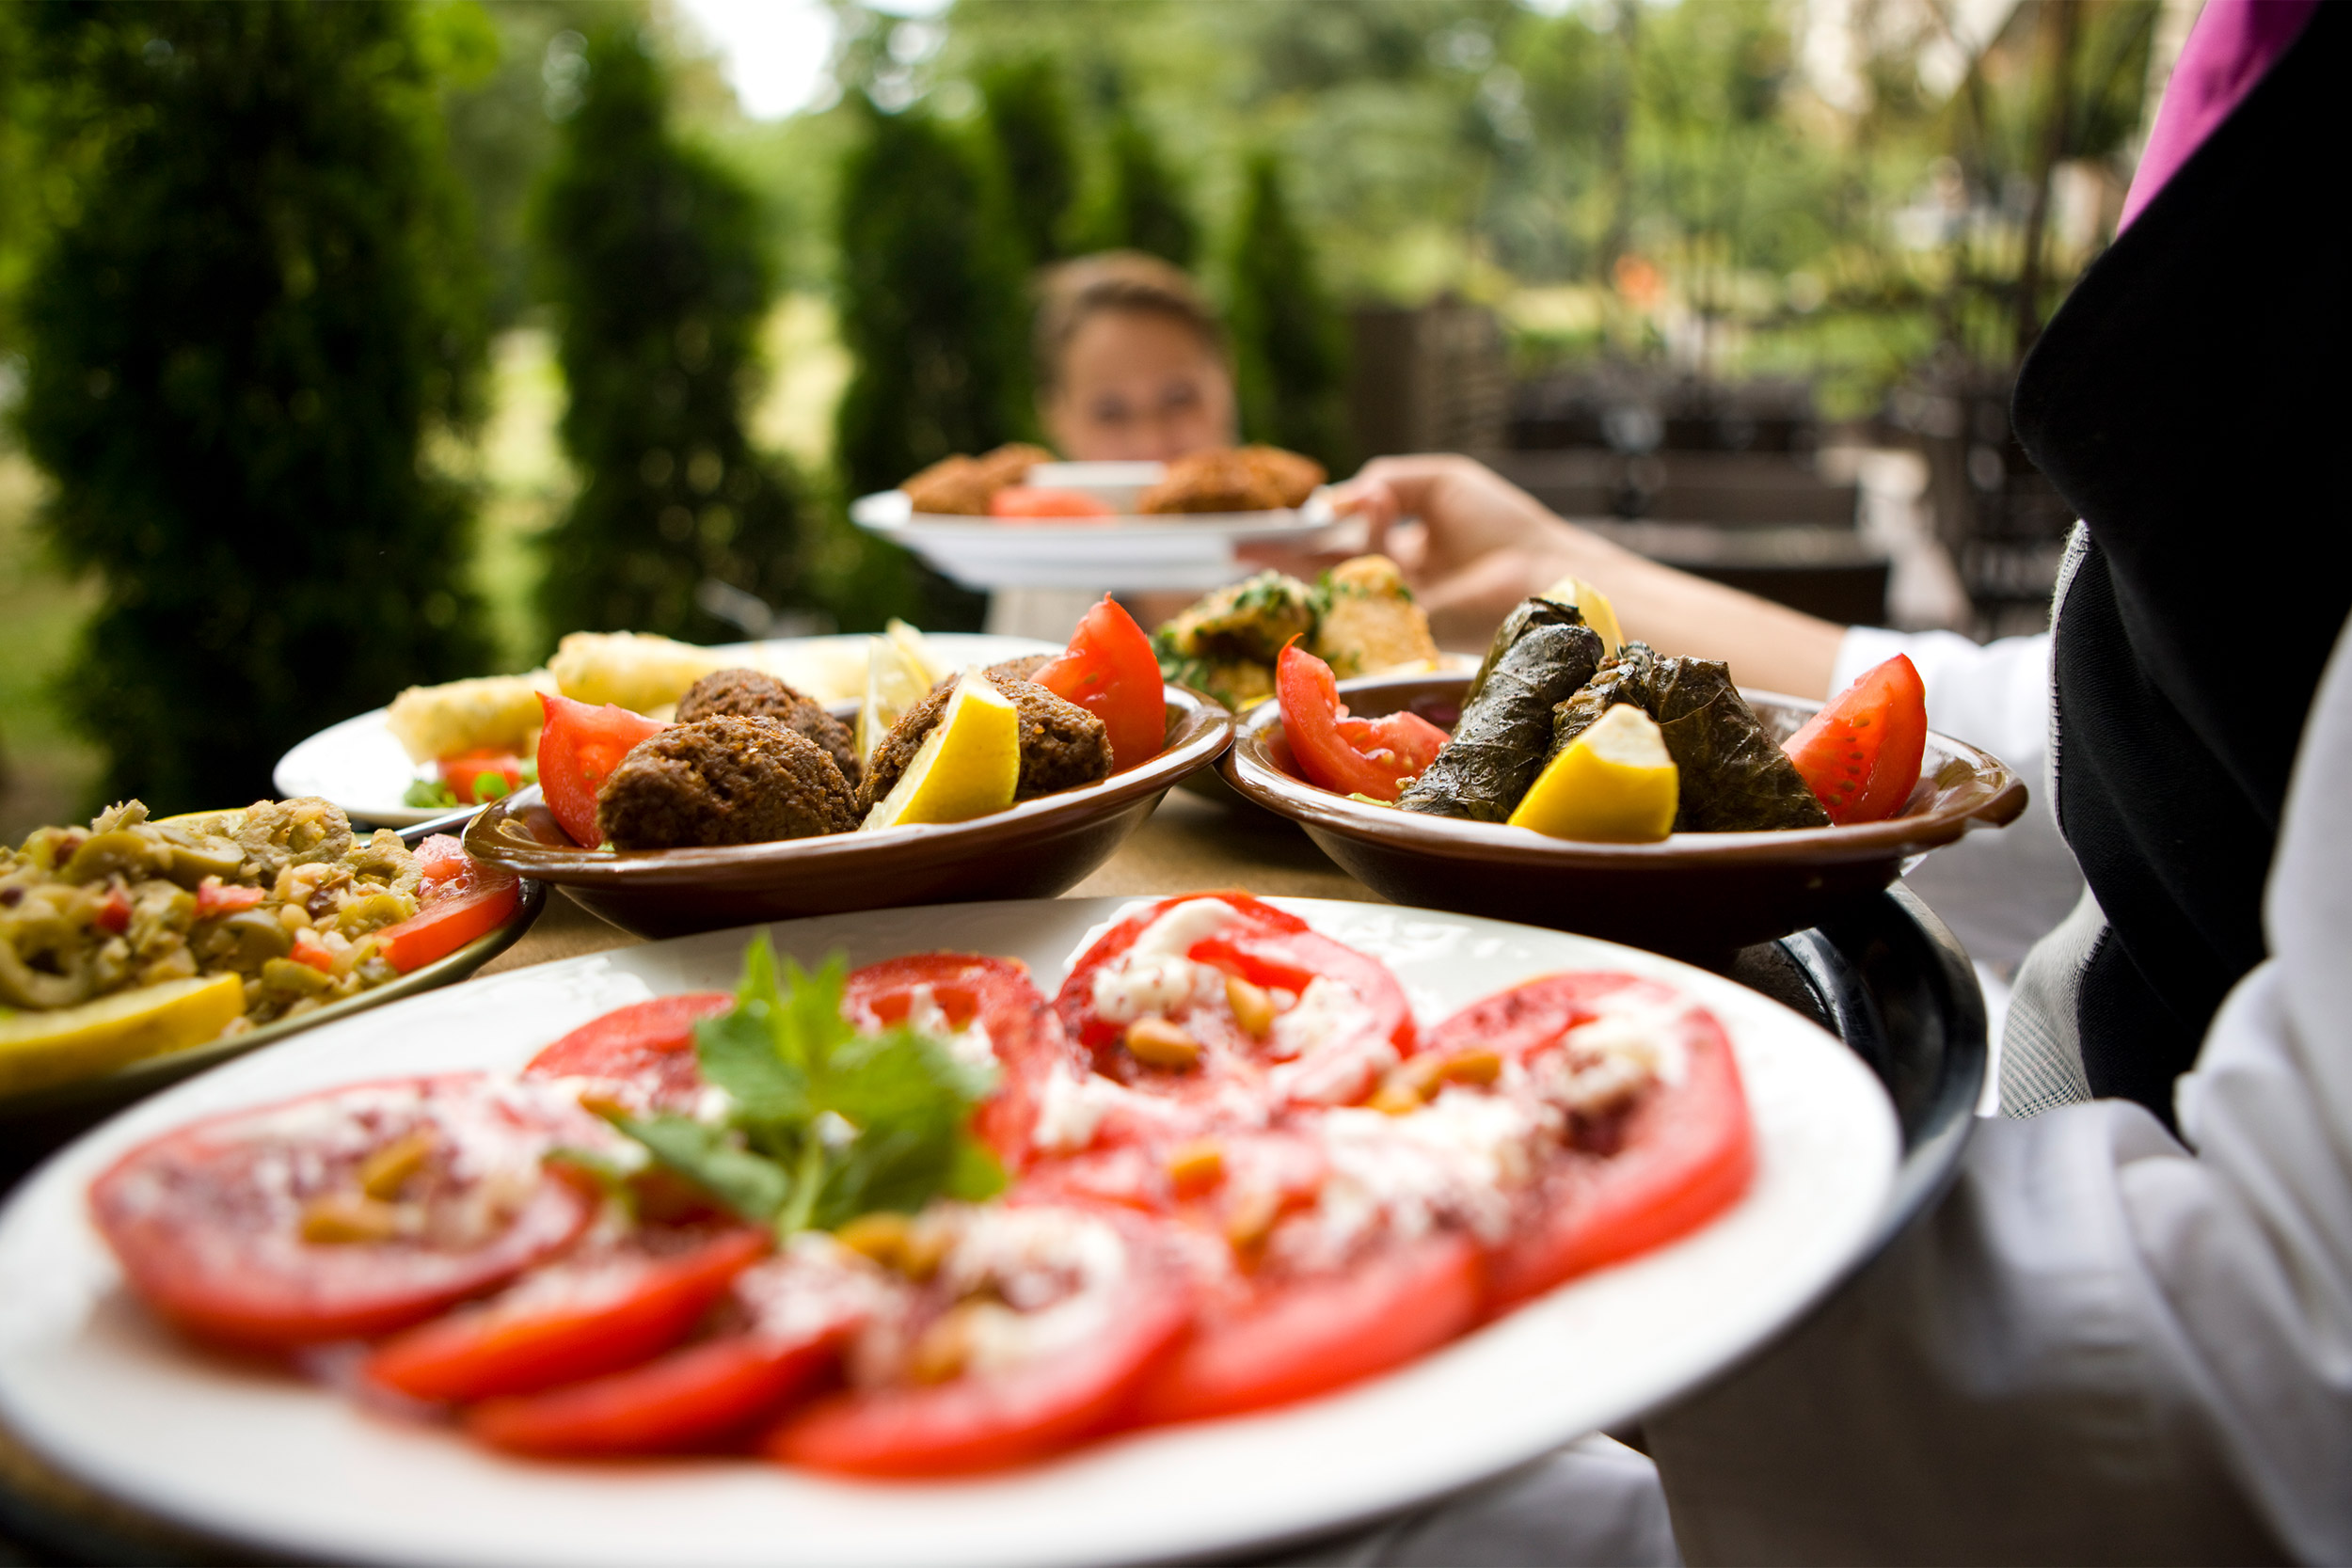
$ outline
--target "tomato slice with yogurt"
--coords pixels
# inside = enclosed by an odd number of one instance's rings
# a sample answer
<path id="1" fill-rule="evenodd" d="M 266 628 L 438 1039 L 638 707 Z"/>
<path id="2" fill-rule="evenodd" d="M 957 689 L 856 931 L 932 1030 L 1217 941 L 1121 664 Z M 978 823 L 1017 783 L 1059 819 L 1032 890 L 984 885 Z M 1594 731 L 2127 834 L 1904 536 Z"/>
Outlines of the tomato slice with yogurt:
<path id="1" fill-rule="evenodd" d="M 644 1227 L 608 1240 L 596 1240 L 532 1272 L 496 1298 L 406 1330 L 376 1349 L 361 1369 L 371 1383 L 414 1399 L 453 1403 L 535 1391 L 593 1377 L 636 1364 L 681 1340 L 735 1280 L 770 1249 L 768 1233 L 738 1226 L 707 1227 Z"/>
<path id="2" fill-rule="evenodd" d="M 923 1282 L 898 1314 L 870 1323 L 846 1357 L 850 1386 L 787 1418 L 762 1445 L 777 1460 L 824 1470 L 880 1478 L 980 1472 L 1034 1460 L 1102 1433 L 1126 1419 L 1138 1386 L 1184 1333 L 1193 1316 L 1193 1278 L 1166 1227 L 1120 1210 L 1009 1202 L 976 1209 L 934 1208 L 924 1222 L 947 1230 L 936 1260 L 922 1258 Z"/>
<path id="3" fill-rule="evenodd" d="M 1522 1179 L 1509 1187 L 1517 1214 L 1507 1238 L 1489 1249 L 1488 1310 L 1503 1311 L 1571 1277 L 1677 1239 L 1716 1215 L 1745 1193 L 1755 1168 L 1754 1128 L 1729 1040 L 1710 1012 L 1661 983 L 1621 974 L 1584 973 L 1537 979 L 1467 1006 L 1430 1031 L 1426 1057 L 1457 1074 L 1440 1087 L 1431 1108 L 1480 1099 L 1515 1108 L 1532 1129 L 1522 1143 Z"/>
<path id="4" fill-rule="evenodd" d="M 491 1399 L 469 1409 L 464 1418 L 468 1433 L 494 1448 L 546 1457 L 586 1457 L 668 1452 L 739 1440 L 835 1367 L 844 1345 L 867 1323 L 893 1310 L 906 1287 L 888 1273 L 823 1234 L 798 1235 L 785 1251 L 735 1275 L 720 1310 L 704 1337 L 622 1370 L 534 1394 Z"/>
<path id="5" fill-rule="evenodd" d="M 1242 893 L 1223 892 L 1166 898 L 1113 926 L 1076 960 L 1055 1003 L 1068 1033 L 1089 1054 L 1094 1077 L 1049 1083 L 1041 1101 L 1037 1143 L 1050 1152 L 1075 1153 L 1101 1144 L 1173 1136 L 1221 1127 L 1262 1125 L 1281 1107 L 1343 1104 L 1362 1100 L 1415 1045 L 1415 1025 L 1402 988 L 1380 962 L 1312 929 L 1302 919 Z"/>
<path id="6" fill-rule="evenodd" d="M 267 1107 L 227 1114 L 164 1135 L 128 1153 L 91 1186 L 91 1214 L 136 1292 L 161 1315 L 198 1337 L 248 1348 L 273 1350 L 394 1331 L 497 1287 L 571 1244 L 589 1221 L 596 1202 L 580 1183 L 542 1163 L 555 1146 L 606 1148 L 616 1135 L 563 1098 L 477 1074 L 454 1074 L 345 1087 Z"/>
<path id="7" fill-rule="evenodd" d="M 659 1111 L 691 1112 L 704 1088 L 695 1053 L 694 1024 L 727 1011 L 735 1003 L 728 992 L 693 992 L 658 998 L 618 1008 L 587 1022 L 540 1051 L 522 1069 L 525 1080 L 570 1080 L 585 1099 L 616 1104 L 638 1114 Z"/>

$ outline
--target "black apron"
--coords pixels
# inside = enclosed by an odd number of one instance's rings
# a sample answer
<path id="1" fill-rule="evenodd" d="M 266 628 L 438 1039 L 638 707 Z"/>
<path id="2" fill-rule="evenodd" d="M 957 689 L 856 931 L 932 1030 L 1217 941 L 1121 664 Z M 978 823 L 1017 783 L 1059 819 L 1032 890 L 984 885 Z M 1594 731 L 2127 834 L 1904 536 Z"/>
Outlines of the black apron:
<path id="1" fill-rule="evenodd" d="M 2321 5 L 2297 40 L 2081 279 L 2023 366 L 2013 415 L 2022 443 L 2083 519 L 2090 540 L 2060 607 L 2054 647 L 2058 822 L 2108 923 L 2082 977 L 2076 1021 L 2088 1081 L 2095 1094 L 2137 1100 L 2170 1122 L 2173 1080 L 2189 1068 L 2223 995 L 2265 955 L 2260 904 L 2292 765 L 2313 692 L 2352 600 L 2352 337 L 2347 337 L 2352 190 L 2352 6 Z"/>

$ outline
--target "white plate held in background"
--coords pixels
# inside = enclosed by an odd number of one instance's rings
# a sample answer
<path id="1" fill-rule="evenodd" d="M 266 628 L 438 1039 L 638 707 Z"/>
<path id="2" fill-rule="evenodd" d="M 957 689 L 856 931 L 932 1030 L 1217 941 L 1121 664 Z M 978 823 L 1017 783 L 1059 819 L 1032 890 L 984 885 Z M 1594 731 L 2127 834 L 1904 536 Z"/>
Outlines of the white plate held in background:
<path id="1" fill-rule="evenodd" d="M 164 1332 L 129 1297 L 84 1208 L 88 1182 L 135 1144 L 200 1117 L 371 1078 L 473 1068 L 509 1072 L 580 1022 L 650 995 L 732 987 L 748 932 L 710 933 L 497 975 L 332 1024 L 160 1095 L 76 1143 L 25 1185 L 0 1216 L 0 1418 L 52 1462 L 110 1494 L 196 1529 L 294 1557 L 405 1563 L 959 1565 L 1120 1562 L 1237 1553 L 1375 1517 L 1504 1471 L 1579 1435 L 1656 1408 L 1723 1370 L 1794 1319 L 1859 1257 L 1886 1199 L 1898 1155 L 1896 1120 L 1877 1080 L 1845 1046 L 1800 1016 L 1728 980 L 1645 953 L 1548 930 L 1397 907 L 1276 898 L 1324 932 L 1389 961 L 1424 1023 L 1519 981 L 1570 968 L 1625 971 L 1667 980 L 1712 1009 L 1730 1034 L 1756 1126 L 1758 1176 L 1741 1201 L 1690 1238 L 1572 1283 L 1406 1367 L 1321 1399 L 1250 1416 L 1125 1435 L 1018 1471 L 950 1483 L 856 1483 L 723 1456 L 599 1465 L 527 1463 L 488 1453 L 444 1429 L 370 1413 L 323 1387 L 194 1351 Z M 778 947 L 810 964 L 838 947 L 856 964 L 938 948 L 1019 957 L 1050 995 L 1074 950 L 1128 901 L 1067 899 L 885 911 L 771 927 Z"/>

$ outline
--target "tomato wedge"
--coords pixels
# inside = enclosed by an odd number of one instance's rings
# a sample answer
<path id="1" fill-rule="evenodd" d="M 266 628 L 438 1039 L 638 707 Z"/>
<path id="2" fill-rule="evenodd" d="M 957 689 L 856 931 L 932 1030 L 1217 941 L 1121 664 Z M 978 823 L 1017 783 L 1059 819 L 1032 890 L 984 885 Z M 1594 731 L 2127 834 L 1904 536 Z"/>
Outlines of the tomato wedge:
<path id="1" fill-rule="evenodd" d="M 532 1392 L 612 1371 L 644 1360 L 682 1338 L 739 1274 L 767 1252 L 771 1240 L 764 1231 L 731 1227 L 723 1231 L 644 1229 L 610 1245 L 588 1247 L 541 1268 L 488 1303 L 411 1328 L 377 1349 L 363 1365 L 362 1375 L 379 1386 L 421 1401 L 461 1402 Z"/>
<path id="2" fill-rule="evenodd" d="M 667 726 L 610 703 L 599 707 L 553 694 L 540 693 L 545 721 L 538 746 L 538 771 L 541 789 L 550 814 L 576 843 L 592 848 L 603 841 L 596 820 L 596 796 L 602 782 L 635 745 Z"/>
<path id="3" fill-rule="evenodd" d="M 662 997 L 621 1007 L 589 1022 L 543 1049 L 522 1069 L 525 1079 L 570 1078 L 592 1080 L 589 1093 L 639 1111 L 691 1111 L 702 1086 L 695 1051 L 694 1024 L 731 1009 L 735 998 L 728 992 L 697 992 Z"/>
<path id="4" fill-rule="evenodd" d="M 1405 784 L 1426 768 L 1448 739 L 1447 733 L 1406 710 L 1370 721 L 1350 718 L 1340 699 L 1330 666 L 1294 643 L 1284 646 L 1278 662 L 1276 685 L 1286 738 L 1294 760 L 1309 782 L 1334 793 L 1364 795 L 1382 801 L 1395 801 Z"/>
<path id="5" fill-rule="evenodd" d="M 545 1457 L 585 1457 L 663 1452 L 711 1445 L 740 1434 L 776 1411 L 835 1365 L 841 1347 L 890 1295 L 877 1270 L 850 1259 L 821 1237 L 738 1275 L 726 1304 L 735 1321 L 720 1333 L 621 1371 L 534 1394 L 487 1400 L 466 1413 L 468 1433 L 494 1448 Z"/>
<path id="6" fill-rule="evenodd" d="M 442 783 L 461 804 L 475 804 L 510 795 L 523 784 L 524 765 L 521 756 L 501 750 L 490 749 L 458 753 L 439 758 L 437 765 Z"/>
<path id="7" fill-rule="evenodd" d="M 1869 671 L 1815 715 L 1783 747 L 1836 825 L 1883 820 L 1899 812 L 1918 782 L 1928 725 L 1923 683 L 1907 656 L 1899 654 Z"/>
<path id="8" fill-rule="evenodd" d="M 520 881 L 514 874 L 500 867 L 478 866 L 472 875 L 470 890 L 425 903 L 415 917 L 374 933 L 378 952 L 397 970 L 405 974 L 437 960 L 502 925 L 515 911 L 520 897 Z"/>
<path id="9" fill-rule="evenodd" d="M 613 1135 L 577 1107 L 473 1073 L 361 1085 L 212 1118 L 164 1135 L 129 1152 L 91 1186 L 91 1212 L 135 1291 L 162 1316 L 200 1338 L 264 1351 L 389 1333 L 499 1286 L 573 1243 L 595 1208 L 583 1187 L 540 1164 L 557 1145 L 597 1148 Z"/>
<path id="10" fill-rule="evenodd" d="M 1149 638 L 1124 609 L 1106 596 L 1083 615 L 1065 653 L 1028 677 L 1104 721 L 1113 752 L 1113 771 L 1122 771 L 1158 755 L 1165 747 L 1167 725 L 1164 681 Z"/>
<path id="11" fill-rule="evenodd" d="M 1083 1072 L 1087 1058 L 1069 1042 L 1058 1016 L 1037 990 L 1025 965 L 1014 960 L 973 955 L 936 953 L 903 957 L 862 968 L 849 975 L 844 993 L 844 1012 L 859 1028 L 874 1030 L 903 1022 L 953 1036 L 977 1035 L 973 1046 L 984 1042 L 1000 1069 L 997 1088 L 974 1114 L 973 1130 L 1010 1169 L 1018 1170 L 1034 1156 L 1033 1137 L 1045 1082 L 1057 1067 Z"/>
<path id="12" fill-rule="evenodd" d="M 1114 509 L 1091 495 L 1075 490 L 1018 485 L 1001 488 L 990 498 L 990 515 L 1000 518 L 1058 519 L 1087 519 L 1115 516 Z"/>
<path id="13" fill-rule="evenodd" d="M 1482 1299 L 1479 1248 L 1459 1232 L 1441 1232 L 1389 1246 L 1334 1272 L 1259 1279 L 1236 1271 L 1203 1307 L 1192 1336 L 1151 1378 L 1138 1396 L 1134 1418 L 1147 1424 L 1229 1415 L 1314 1396 L 1408 1361 L 1454 1338 L 1477 1320 Z"/>
<path id="14" fill-rule="evenodd" d="M 967 1473 L 1015 1465 L 1061 1449 L 1123 1420 L 1140 1383 L 1186 1330 L 1193 1313 L 1193 1283 L 1166 1228 L 1124 1212 L 1008 1204 L 976 1212 L 930 1288 L 914 1321 L 916 1347 L 953 1336 L 954 1313 L 983 1311 L 995 1319 L 991 1359 L 941 1381 L 924 1382 L 910 1369 L 883 1382 L 821 1399 L 787 1418 L 763 1444 L 771 1457 L 809 1467 L 867 1476 L 904 1477 Z M 1075 1276 L 1069 1295 L 1033 1307 L 1013 1307 L 1037 1287 L 1019 1271 L 1042 1264 L 1038 1275 Z M 980 1283 L 999 1283 L 998 1301 L 959 1305 L 954 1291 Z M 1019 1283 L 997 1279 L 990 1259 L 1018 1259 L 1006 1266 Z"/>
<path id="15" fill-rule="evenodd" d="M 1611 1024 L 1636 1029 L 1679 1057 L 1679 1071 L 1669 1071 L 1626 1108 L 1577 1132 L 1568 1146 L 1553 1154 L 1521 1199 L 1511 1235 L 1487 1258 L 1488 1311 L 1505 1310 L 1579 1274 L 1643 1252 L 1692 1230 L 1737 1200 L 1747 1189 L 1755 1169 L 1754 1129 L 1729 1041 L 1712 1015 L 1659 983 L 1619 974 L 1592 973 L 1547 976 L 1473 1004 L 1432 1029 L 1426 1049 L 1436 1054 L 1482 1050 L 1524 1064 L 1571 1044 L 1577 1028 Z"/>

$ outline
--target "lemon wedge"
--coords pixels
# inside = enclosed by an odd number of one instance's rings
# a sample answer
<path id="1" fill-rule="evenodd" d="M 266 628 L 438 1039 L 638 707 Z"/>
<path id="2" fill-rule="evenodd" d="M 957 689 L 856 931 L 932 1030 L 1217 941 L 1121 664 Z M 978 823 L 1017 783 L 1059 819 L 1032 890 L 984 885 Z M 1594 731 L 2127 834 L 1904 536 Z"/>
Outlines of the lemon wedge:
<path id="1" fill-rule="evenodd" d="M 1565 576 L 1546 588 L 1538 596 L 1553 602 L 1577 607 L 1584 621 L 1602 640 L 1605 656 L 1613 656 L 1623 647 L 1625 641 L 1622 629 L 1610 600 L 1599 589 L 1573 576 Z"/>
<path id="2" fill-rule="evenodd" d="M 184 1049 L 212 1040 L 245 1010 L 243 981 L 234 974 L 162 982 L 49 1012 L 0 1010 L 0 1093 L 19 1092 L 102 1074 L 135 1061 Z"/>
<path id="3" fill-rule="evenodd" d="M 869 757 L 903 714 L 926 695 L 939 678 L 920 654 L 920 634 L 894 620 L 890 634 L 868 638 L 865 693 L 856 722 L 855 740 L 860 757 Z M 915 641 L 914 649 L 897 634 L 902 629 Z"/>
<path id="4" fill-rule="evenodd" d="M 886 797 L 872 808 L 859 831 L 877 831 L 904 824 L 959 822 L 1005 809 L 1012 804 L 1019 773 L 1019 720 L 1017 707 L 978 671 L 967 671 L 961 676 L 937 723 L 927 733 L 909 766 Z"/>
<path id="5" fill-rule="evenodd" d="M 1508 823 L 1559 838 L 1605 842 L 1643 843 L 1665 839 L 1672 830 L 1678 800 L 1678 775 L 1657 724 L 1637 707 L 1622 704 L 1612 706 L 1547 767 L 1508 818 Z"/>

